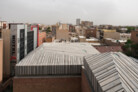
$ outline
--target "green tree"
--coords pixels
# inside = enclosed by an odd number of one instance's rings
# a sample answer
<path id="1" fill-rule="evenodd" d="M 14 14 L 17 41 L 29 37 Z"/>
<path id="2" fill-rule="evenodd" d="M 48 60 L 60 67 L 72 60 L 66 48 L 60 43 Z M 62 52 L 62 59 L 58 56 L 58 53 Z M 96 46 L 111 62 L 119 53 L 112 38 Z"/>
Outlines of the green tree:
<path id="1" fill-rule="evenodd" d="M 130 32 L 135 30 L 135 27 L 127 27 L 128 31 L 127 29 L 127 33 L 131 33 Z"/>
<path id="2" fill-rule="evenodd" d="M 47 33 L 51 32 L 51 28 L 49 26 L 46 30 L 46 34 Z"/>
<path id="3" fill-rule="evenodd" d="M 127 41 L 123 47 L 124 49 L 124 53 L 129 56 L 131 56 L 137 58 L 138 58 L 138 44 L 134 44 L 131 40 L 127 40 Z"/>

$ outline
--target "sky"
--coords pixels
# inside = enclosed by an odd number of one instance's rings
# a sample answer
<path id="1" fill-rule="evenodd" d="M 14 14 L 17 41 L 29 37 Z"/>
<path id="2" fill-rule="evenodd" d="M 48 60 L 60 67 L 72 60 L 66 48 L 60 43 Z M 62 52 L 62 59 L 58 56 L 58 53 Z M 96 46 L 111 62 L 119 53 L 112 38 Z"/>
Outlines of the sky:
<path id="1" fill-rule="evenodd" d="M 40 23 L 48 25 L 52 24 L 56 24 L 58 22 L 66 23 L 70 23 L 75 24 L 77 18 L 80 18 L 81 20 L 92 21 L 94 22 L 94 25 L 106 24 L 117 25 L 138 25 L 138 0 L 0 0 L 0 20 L 11 22 L 15 22 L 30 23 Z"/>

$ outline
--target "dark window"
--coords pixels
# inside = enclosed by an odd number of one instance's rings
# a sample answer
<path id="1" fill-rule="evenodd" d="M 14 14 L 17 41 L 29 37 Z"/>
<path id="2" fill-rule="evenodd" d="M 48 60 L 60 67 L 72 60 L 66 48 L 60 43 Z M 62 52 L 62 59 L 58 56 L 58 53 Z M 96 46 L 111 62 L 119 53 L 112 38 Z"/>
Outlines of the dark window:
<path id="1" fill-rule="evenodd" d="M 138 37 L 138 34 L 136 34 L 136 37 Z"/>

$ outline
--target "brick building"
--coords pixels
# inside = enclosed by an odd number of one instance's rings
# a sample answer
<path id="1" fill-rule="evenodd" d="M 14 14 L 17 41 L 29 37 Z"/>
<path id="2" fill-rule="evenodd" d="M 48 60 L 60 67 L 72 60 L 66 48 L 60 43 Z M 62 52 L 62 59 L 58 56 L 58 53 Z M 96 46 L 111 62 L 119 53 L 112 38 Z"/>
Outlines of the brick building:
<path id="1" fill-rule="evenodd" d="M 39 47 L 34 51 L 27 56 L 20 62 L 16 65 L 16 75 L 13 80 L 13 92 L 81 92 L 81 75 L 82 69 L 81 67 L 83 63 L 83 57 L 84 55 L 93 54 L 99 53 L 96 49 L 89 44 L 83 43 L 45 43 Z M 37 71 L 36 69 L 37 67 Z"/>
<path id="2" fill-rule="evenodd" d="M 13 92 L 131 92 L 135 91 L 136 92 L 138 90 L 137 85 L 138 85 L 136 76 L 138 76 L 137 71 L 137 67 L 138 63 L 133 59 L 119 52 L 113 52 L 100 54 L 94 47 L 87 43 L 44 43 L 43 45 L 39 47 L 34 51 L 32 52 L 20 62 L 16 65 L 16 75 L 13 79 Z"/>
<path id="3" fill-rule="evenodd" d="M 45 42 L 46 42 L 46 32 L 39 32 L 39 42 L 38 46 L 39 46 Z"/>
<path id="4" fill-rule="evenodd" d="M 135 44 L 138 43 L 138 31 L 132 31 L 131 34 L 131 39 Z"/>
<path id="5" fill-rule="evenodd" d="M 96 32 L 98 31 L 94 28 L 90 28 L 92 29 L 86 29 L 85 34 L 86 38 L 95 37 L 96 37 Z"/>

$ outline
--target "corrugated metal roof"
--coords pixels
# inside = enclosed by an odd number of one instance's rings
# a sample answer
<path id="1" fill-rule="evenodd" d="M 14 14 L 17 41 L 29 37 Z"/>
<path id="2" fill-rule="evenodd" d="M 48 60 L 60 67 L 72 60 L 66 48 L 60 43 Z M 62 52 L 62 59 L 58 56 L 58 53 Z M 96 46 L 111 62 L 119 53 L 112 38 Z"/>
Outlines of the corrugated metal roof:
<path id="1" fill-rule="evenodd" d="M 115 52 L 117 53 L 110 52 L 112 53 L 105 53 L 101 54 L 93 55 L 86 56 L 84 61 L 84 65 L 86 72 L 86 73 L 91 84 L 95 90 L 95 92 L 138 92 L 138 64 L 133 60 L 120 52 Z"/>
<path id="2" fill-rule="evenodd" d="M 58 75 L 63 74 L 61 75 L 67 74 L 71 75 L 74 74 L 80 74 L 81 72 L 81 67 L 83 63 L 83 57 L 86 55 L 90 54 L 94 54 L 99 53 L 96 49 L 89 44 L 85 43 L 45 43 L 38 48 L 29 54 L 21 61 L 16 65 L 16 76 L 28 76 L 49 75 L 54 75 L 54 74 Z"/>

